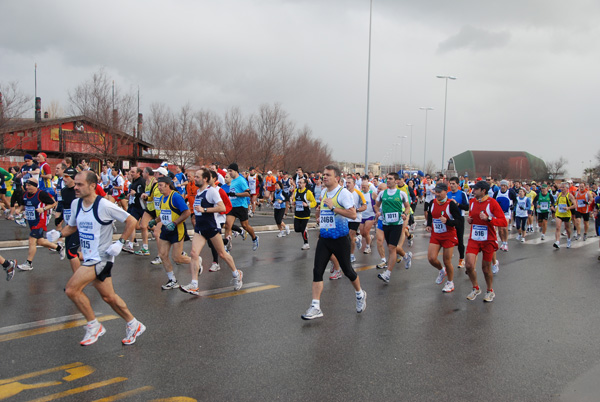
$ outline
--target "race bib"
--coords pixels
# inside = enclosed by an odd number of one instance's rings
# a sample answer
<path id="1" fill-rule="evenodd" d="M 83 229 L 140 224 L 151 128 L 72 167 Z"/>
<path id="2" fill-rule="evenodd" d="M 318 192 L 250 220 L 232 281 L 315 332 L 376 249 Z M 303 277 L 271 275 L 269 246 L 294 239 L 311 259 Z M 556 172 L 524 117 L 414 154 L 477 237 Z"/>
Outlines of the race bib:
<path id="1" fill-rule="evenodd" d="M 93 250 L 93 248 L 95 241 L 95 237 L 93 233 L 81 232 L 80 230 L 79 234 L 80 238 L 80 245 L 84 259 L 84 261 L 88 255 L 89 257 Z"/>
<path id="2" fill-rule="evenodd" d="M 71 209 L 64 209 L 63 212 L 64 220 L 68 223 L 69 219 L 70 221 L 71 213 Z"/>
<path id="3" fill-rule="evenodd" d="M 166 225 L 172 222 L 171 215 L 171 210 L 161 210 L 160 214 L 160 218 L 163 223 L 163 225 Z"/>
<path id="4" fill-rule="evenodd" d="M 392 223 L 396 223 L 399 222 L 400 218 L 400 213 L 398 212 L 387 212 L 389 213 L 385 213 L 384 219 L 384 223 L 388 224 Z"/>
<path id="5" fill-rule="evenodd" d="M 558 207 L 558 212 L 561 213 L 567 213 L 567 204 L 559 204 Z"/>
<path id="6" fill-rule="evenodd" d="M 62 198 L 61 189 L 56 188 L 58 189 L 56 189 L 57 201 L 62 201 Z"/>
<path id="7" fill-rule="evenodd" d="M 119 194 L 119 190 L 117 189 L 113 189 L 112 195 L 114 196 L 118 196 Z"/>
<path id="8" fill-rule="evenodd" d="M 160 204 L 161 198 L 159 197 L 154 197 L 153 202 L 154 200 L 154 206 L 156 211 L 160 210 Z"/>
<path id="9" fill-rule="evenodd" d="M 251 193 L 252 194 L 256 192 L 256 183 L 254 182 L 249 184 L 249 188 Z"/>
<path id="10" fill-rule="evenodd" d="M 304 206 L 302 201 L 296 201 L 296 206 L 295 210 L 298 211 L 304 211 Z"/>
<path id="11" fill-rule="evenodd" d="M 195 199 L 194 204 L 194 208 L 193 208 L 195 216 L 202 216 L 202 212 L 196 210 L 196 206 L 201 206 L 201 199 Z"/>
<path id="12" fill-rule="evenodd" d="M 577 200 L 578 204 L 578 208 L 583 208 L 587 206 L 586 201 L 583 199 L 579 199 Z"/>
<path id="13" fill-rule="evenodd" d="M 36 219 L 36 214 L 35 207 L 31 206 L 26 206 L 25 209 L 25 216 L 26 220 L 31 221 L 37 220 Z"/>
<path id="14" fill-rule="evenodd" d="M 471 238 L 476 241 L 487 241 L 488 237 L 488 227 L 484 225 L 473 225 Z"/>
<path id="15" fill-rule="evenodd" d="M 447 232 L 447 228 L 445 224 L 440 221 L 442 220 L 438 219 L 433 219 L 433 228 L 435 233 L 445 233 Z"/>
<path id="16" fill-rule="evenodd" d="M 135 201 L 135 197 L 134 195 L 130 195 L 129 198 L 129 202 L 130 206 L 132 203 L 133 205 Z"/>
<path id="17" fill-rule="evenodd" d="M 539 206 L 540 210 L 544 211 L 549 209 L 549 203 L 547 202 L 543 202 L 539 203 Z"/>
<path id="18" fill-rule="evenodd" d="M 320 213 L 319 224 L 321 229 L 335 229 L 336 225 L 335 224 L 334 212 L 328 209 L 323 209 Z"/>

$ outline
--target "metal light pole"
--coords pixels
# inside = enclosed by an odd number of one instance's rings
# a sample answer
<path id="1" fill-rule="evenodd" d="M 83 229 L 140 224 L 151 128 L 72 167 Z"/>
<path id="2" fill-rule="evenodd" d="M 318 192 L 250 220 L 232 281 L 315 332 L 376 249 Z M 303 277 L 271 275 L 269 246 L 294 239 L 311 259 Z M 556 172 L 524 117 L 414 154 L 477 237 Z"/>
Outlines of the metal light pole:
<path id="1" fill-rule="evenodd" d="M 413 124 L 409 123 L 408 122 L 407 126 L 410 126 L 410 148 L 409 163 L 412 169 L 412 130 Z"/>
<path id="2" fill-rule="evenodd" d="M 406 135 L 404 136 L 398 136 L 401 142 L 400 145 L 400 158 L 401 164 L 400 162 L 401 170 L 405 171 L 404 170 L 403 165 L 404 160 L 403 159 L 403 143 L 404 139 L 408 138 Z"/>
<path id="3" fill-rule="evenodd" d="M 368 175 L 368 148 L 369 126 L 369 111 L 370 89 L 370 82 L 371 60 L 371 38 L 372 16 L 372 5 L 373 1 L 371 0 L 370 3 L 369 31 L 369 36 L 368 59 L 368 74 L 367 91 L 366 126 L 366 135 L 365 158 L 365 175 Z"/>
<path id="4" fill-rule="evenodd" d="M 430 107 L 421 107 L 418 109 L 426 111 L 425 112 L 425 120 L 424 149 L 424 154 L 423 173 L 427 174 L 426 173 L 426 151 L 427 127 L 427 123 L 428 111 L 430 110 L 434 110 L 434 108 Z"/>
<path id="5" fill-rule="evenodd" d="M 447 89 L 448 79 L 455 80 L 456 80 L 456 77 L 450 76 L 444 76 L 438 75 L 437 78 L 445 79 L 445 94 L 444 115 L 443 136 L 442 160 L 442 164 L 441 169 L 442 173 L 444 172 L 445 160 L 445 154 L 446 122 L 446 117 L 447 95 Z"/>

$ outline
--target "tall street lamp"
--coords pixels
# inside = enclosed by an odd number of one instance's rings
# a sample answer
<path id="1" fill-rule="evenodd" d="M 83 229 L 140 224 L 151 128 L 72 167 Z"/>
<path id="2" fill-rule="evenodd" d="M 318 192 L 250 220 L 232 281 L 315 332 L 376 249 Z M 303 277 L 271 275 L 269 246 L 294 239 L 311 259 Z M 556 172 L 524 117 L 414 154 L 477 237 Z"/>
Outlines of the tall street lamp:
<path id="1" fill-rule="evenodd" d="M 368 57 L 367 97 L 366 117 L 366 121 L 365 158 L 365 170 L 364 174 L 368 176 L 368 154 L 369 132 L 369 117 L 370 95 L 370 83 L 371 61 L 371 43 L 372 21 L 372 6 L 373 0 L 371 0 L 370 3 L 369 28 L 369 34 Z"/>
<path id="2" fill-rule="evenodd" d="M 410 149 L 409 162 L 412 169 L 412 130 L 413 124 L 410 123 L 406 124 L 406 125 L 410 127 Z"/>
<path id="3" fill-rule="evenodd" d="M 426 111 L 425 112 L 425 120 L 424 149 L 424 156 L 423 171 L 426 175 L 426 151 L 427 127 L 427 123 L 428 111 L 430 110 L 434 110 L 434 108 L 430 107 L 421 107 L 418 109 Z"/>
<path id="4" fill-rule="evenodd" d="M 404 135 L 406 136 L 399 136 L 397 137 L 401 140 L 400 147 L 401 147 L 400 152 L 400 159 L 401 163 L 400 164 L 401 170 L 405 171 L 404 170 L 403 165 L 404 160 L 403 159 L 403 148 L 404 150 L 403 143 L 404 139 L 408 138 L 408 136 Z"/>
<path id="5" fill-rule="evenodd" d="M 456 77 L 447 75 L 447 76 L 438 75 L 437 78 L 445 79 L 445 95 L 444 114 L 443 135 L 442 161 L 442 168 L 441 166 L 442 173 L 444 172 L 445 160 L 445 154 L 446 122 L 446 117 L 447 95 L 447 89 L 448 79 L 454 80 L 458 79 Z"/>

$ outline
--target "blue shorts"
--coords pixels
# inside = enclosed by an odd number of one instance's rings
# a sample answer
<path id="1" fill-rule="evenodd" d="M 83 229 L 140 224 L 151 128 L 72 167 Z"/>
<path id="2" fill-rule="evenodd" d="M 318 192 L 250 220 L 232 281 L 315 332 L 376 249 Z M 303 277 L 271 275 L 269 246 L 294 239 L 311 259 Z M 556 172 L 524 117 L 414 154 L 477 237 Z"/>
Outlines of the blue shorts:
<path id="1" fill-rule="evenodd" d="M 382 230 L 383 230 L 383 221 L 379 219 L 378 218 L 377 229 Z"/>
<path id="2" fill-rule="evenodd" d="M 45 229 L 41 228 L 37 228 L 39 229 L 31 229 L 29 236 L 29 237 L 37 239 L 40 239 L 44 237 L 44 235 Z"/>
<path id="3" fill-rule="evenodd" d="M 140 220 L 143 215 L 144 211 L 143 209 L 140 209 L 130 205 L 127 212 L 137 220 Z"/>
<path id="4" fill-rule="evenodd" d="M 370 221 L 374 219 L 374 216 L 371 217 L 362 219 L 361 222 L 363 225 L 366 221 Z"/>

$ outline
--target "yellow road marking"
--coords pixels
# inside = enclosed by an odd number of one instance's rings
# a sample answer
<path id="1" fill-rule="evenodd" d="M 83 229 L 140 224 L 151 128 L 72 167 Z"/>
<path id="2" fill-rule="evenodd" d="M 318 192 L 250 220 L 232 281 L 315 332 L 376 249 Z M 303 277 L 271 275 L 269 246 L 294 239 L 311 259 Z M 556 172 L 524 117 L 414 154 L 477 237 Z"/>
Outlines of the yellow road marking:
<path id="1" fill-rule="evenodd" d="M 110 402 L 125 398 L 131 396 L 154 389 L 154 387 L 150 386 L 145 386 L 140 388 L 139 388 L 121 393 L 94 401 L 92 402 Z"/>
<path id="2" fill-rule="evenodd" d="M 57 367 L 43 370 L 35 372 L 25 374 L 15 377 L 7 379 L 0 380 L 0 385 L 6 384 L 12 382 L 18 381 L 54 372 L 70 369 L 76 367 L 83 366 L 85 363 L 78 362 L 73 363 Z"/>
<path id="3" fill-rule="evenodd" d="M 43 334 L 85 325 L 88 322 L 84 319 L 59 324 L 43 327 L 22 331 L 6 334 L 0 335 L 0 342 L 8 341 L 27 337 L 37 335 Z M 113 315 L 108 315 L 96 318 L 100 322 L 116 319 L 120 317 Z"/>
<path id="4" fill-rule="evenodd" d="M 280 286 L 270 285 L 266 285 L 264 286 L 260 286 L 246 289 L 242 289 L 238 291 L 228 292 L 213 295 L 207 296 L 205 297 L 208 297 L 212 299 L 219 299 L 228 297 L 241 295 L 260 291 L 277 288 Z"/>
<path id="5" fill-rule="evenodd" d="M 39 398 L 29 401 L 30 402 L 45 402 L 50 401 L 64 397 L 84 392 L 109 385 L 128 380 L 124 377 L 117 377 L 112 379 L 100 382 L 95 383 L 80 387 L 57 393 Z"/>
<path id="6" fill-rule="evenodd" d="M 354 269 L 356 271 L 363 271 L 372 269 L 376 267 L 376 265 L 368 265 L 370 266 L 366 266 Z"/>

